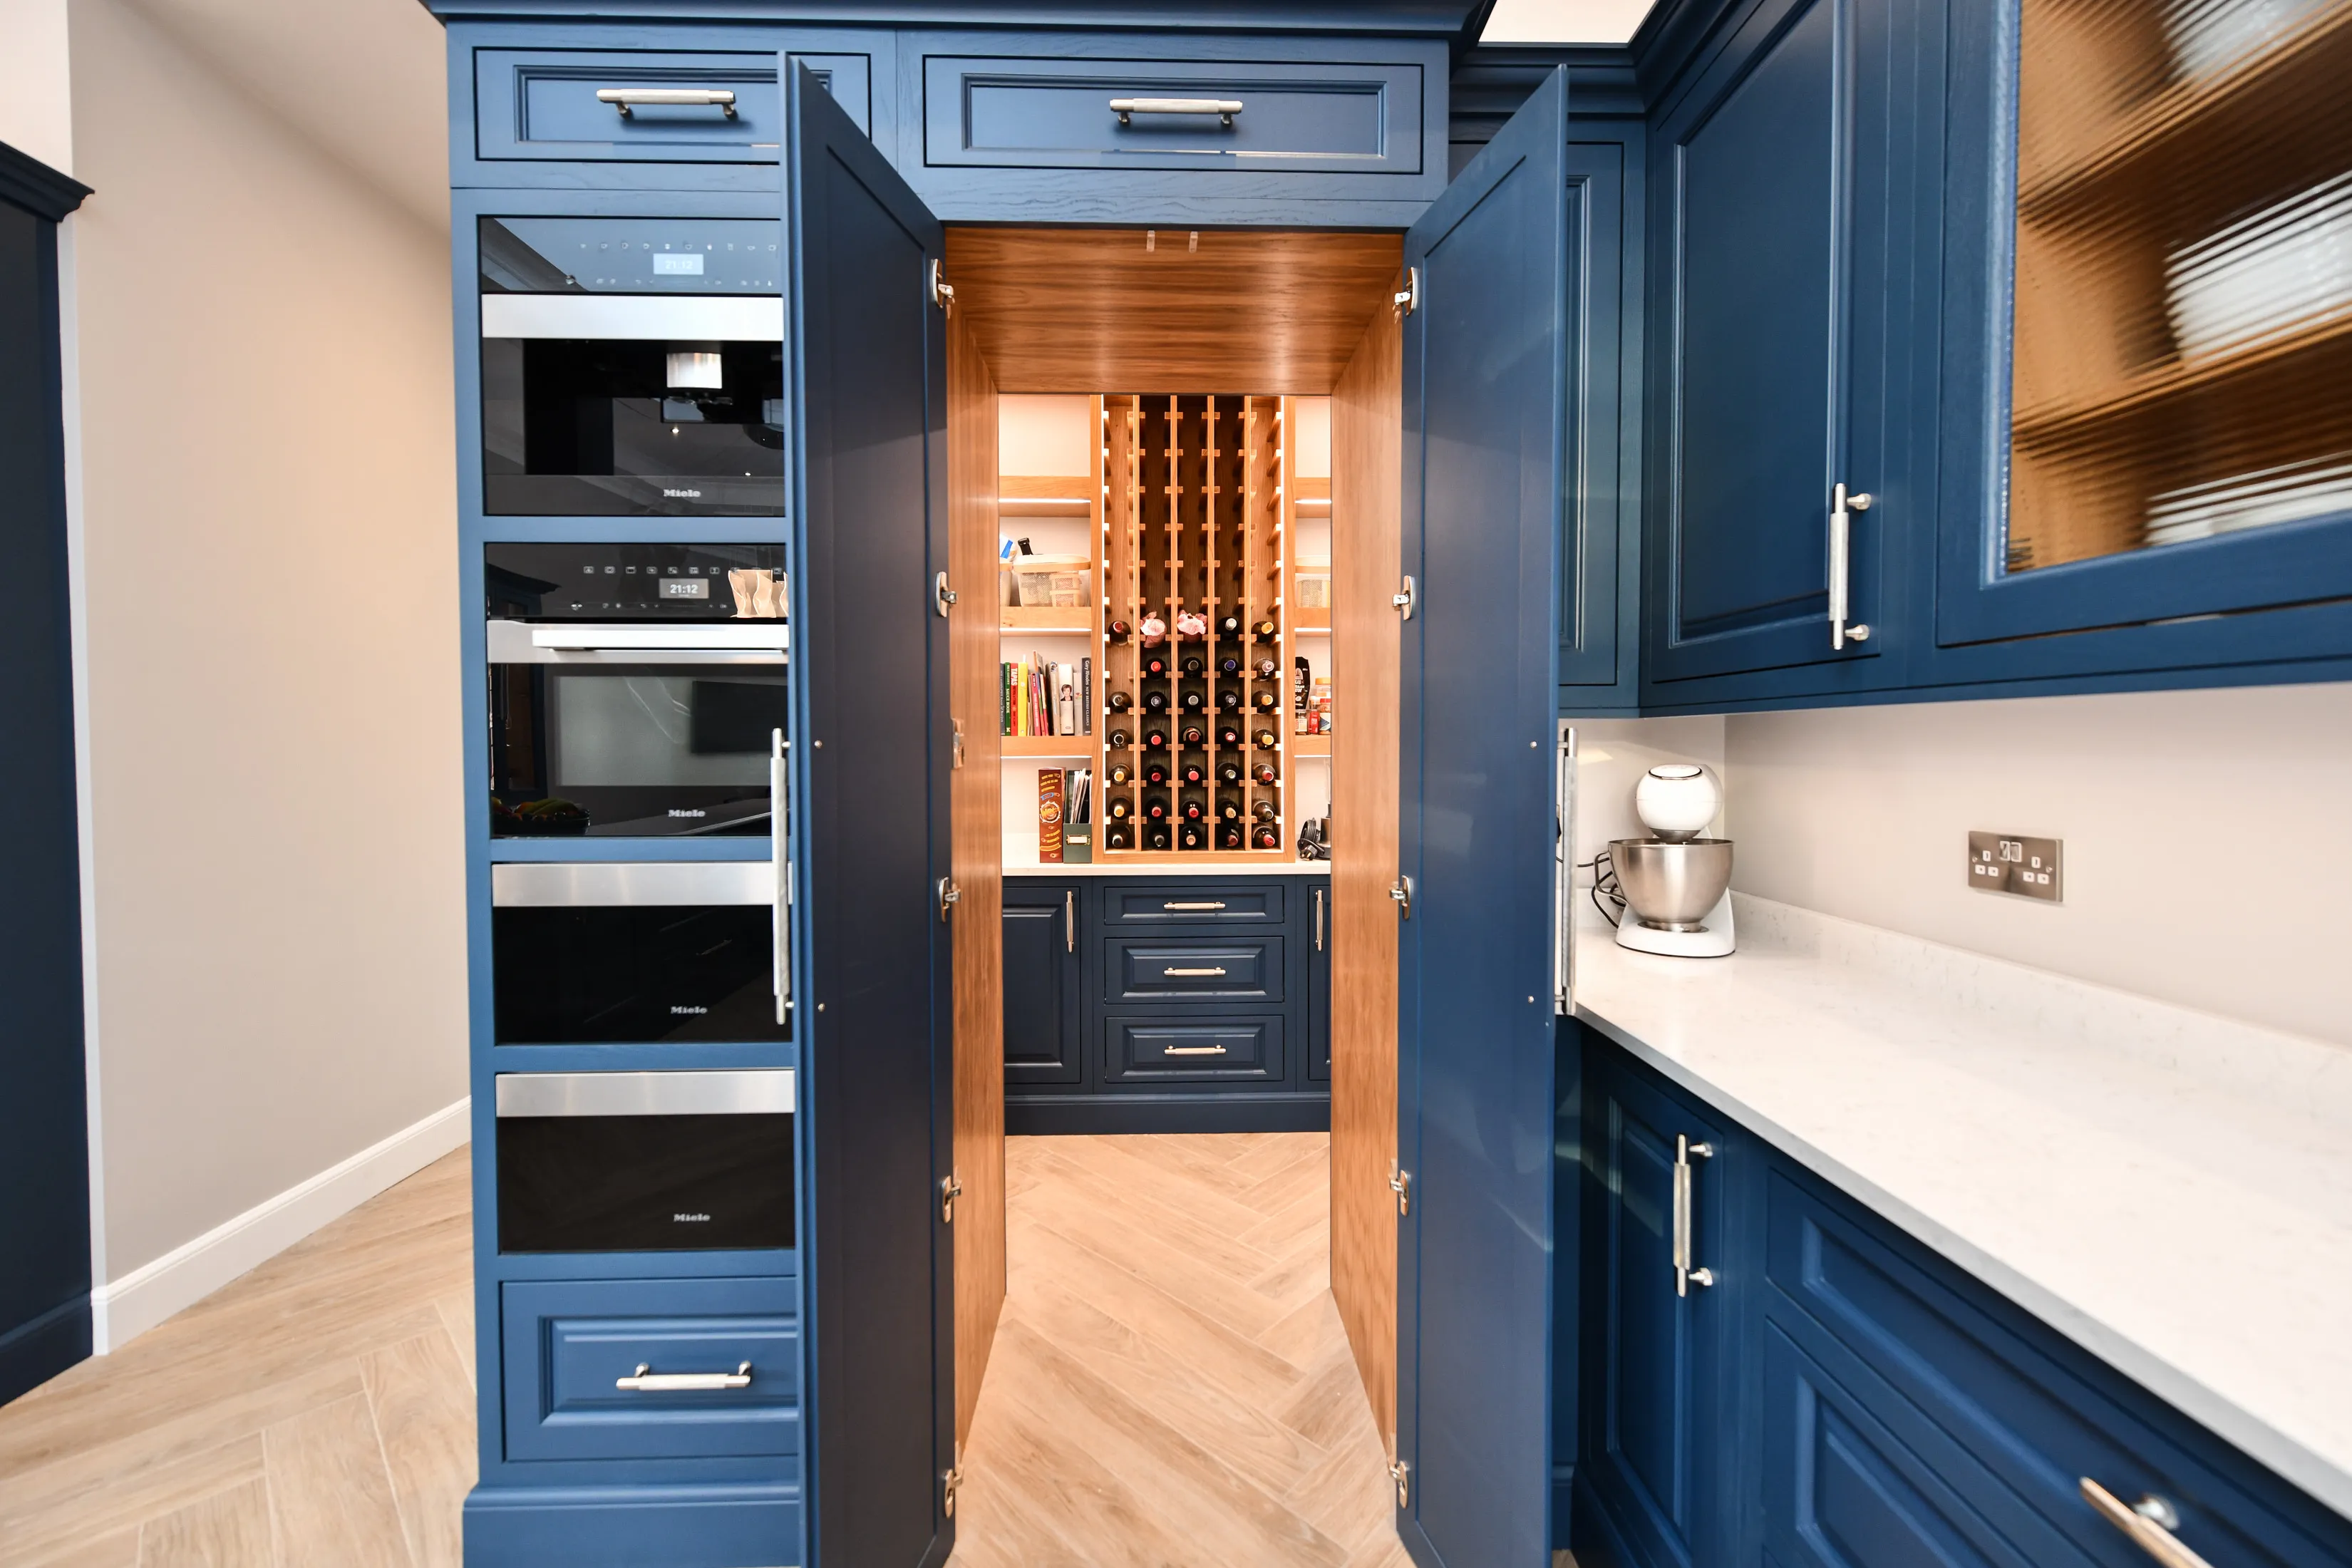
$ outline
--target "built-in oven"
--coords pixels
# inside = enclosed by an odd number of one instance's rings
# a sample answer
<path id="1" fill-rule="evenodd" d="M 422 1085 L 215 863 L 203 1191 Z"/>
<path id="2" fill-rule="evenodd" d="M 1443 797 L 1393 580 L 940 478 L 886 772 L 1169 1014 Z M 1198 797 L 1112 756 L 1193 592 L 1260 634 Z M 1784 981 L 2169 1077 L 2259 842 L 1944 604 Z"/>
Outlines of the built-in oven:
<path id="1" fill-rule="evenodd" d="M 652 836 L 768 833 L 781 805 L 790 701 L 785 549 L 782 545 L 491 543 L 484 551 L 488 684 L 490 826 L 494 836 Z"/>
<path id="2" fill-rule="evenodd" d="M 499 1249 L 509 1254 L 791 1247 L 794 1245 L 794 1071 L 783 1069 L 502 1074 L 495 1079 Z"/>
<path id="3" fill-rule="evenodd" d="M 782 224 L 769 219 L 506 217 L 478 219 L 483 505 L 488 515 L 781 515 L 783 510 Z"/>
<path id="4" fill-rule="evenodd" d="M 491 868 L 492 1040 L 499 1046 L 787 1041 L 792 1038 L 790 967 L 791 879 L 780 855 L 753 862 L 499 863 Z"/>

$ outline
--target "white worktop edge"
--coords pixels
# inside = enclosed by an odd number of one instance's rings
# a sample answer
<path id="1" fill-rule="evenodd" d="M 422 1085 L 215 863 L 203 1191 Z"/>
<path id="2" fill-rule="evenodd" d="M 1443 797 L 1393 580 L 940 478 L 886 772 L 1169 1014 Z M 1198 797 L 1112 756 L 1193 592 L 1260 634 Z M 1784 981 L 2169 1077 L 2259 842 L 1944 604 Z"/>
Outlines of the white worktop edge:
<path id="1" fill-rule="evenodd" d="M 1331 862 L 1283 859 L 1255 865 L 1206 864 L 1195 861 L 1160 865 L 1129 862 L 1096 862 L 1059 864 L 1005 864 L 1001 868 L 1003 877 L 1084 877 L 1228 879 L 1261 876 L 1329 876 Z"/>
<path id="2" fill-rule="evenodd" d="M 2352 1052 L 1898 933 L 1745 895 L 1734 895 L 1742 945 L 1804 952 L 1826 965 L 1860 971 L 1874 983 L 1920 988 L 1910 1005 L 1932 1005 L 1927 985 L 1952 985 L 1964 1000 L 1944 1004 L 1981 1026 L 1997 1008 L 2009 1026 L 2021 1024 L 2011 1006 L 2024 1008 L 2034 1033 L 2162 1061 L 2175 1069 L 2263 1067 L 2253 1083 L 2233 1078 L 2218 1085 L 2239 1096 L 2252 1089 L 2266 1100 L 2305 1094 L 2298 1109 L 2344 1126 L 2345 1085 L 2352 1080 Z M 2332 1458 L 2315 1449 L 1869 1177 L 1837 1154 L 1591 1005 L 1580 990 L 1575 1014 L 1663 1076 L 1728 1117 L 2335 1510 L 2352 1518 L 2352 1455 Z M 1589 916 L 1578 927 L 1579 957 L 1602 943 L 1616 956 L 1608 928 Z M 2294 1070 L 2315 1061 L 2327 1065 L 2315 1074 Z M 1650 961 L 1709 964 L 1718 961 Z M 2200 1050 L 2200 1037 L 2219 1049 Z"/>

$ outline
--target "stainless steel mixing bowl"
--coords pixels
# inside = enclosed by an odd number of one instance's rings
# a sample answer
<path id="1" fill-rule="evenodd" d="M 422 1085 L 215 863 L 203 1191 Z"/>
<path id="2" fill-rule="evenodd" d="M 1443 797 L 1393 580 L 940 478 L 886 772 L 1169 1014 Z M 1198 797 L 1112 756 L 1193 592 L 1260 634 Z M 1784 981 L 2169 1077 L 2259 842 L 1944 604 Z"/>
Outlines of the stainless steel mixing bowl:
<path id="1" fill-rule="evenodd" d="M 1702 921 L 1727 889 L 1733 865 L 1733 845 L 1729 839 L 1698 838 L 1679 841 L 1644 838 L 1611 841 L 1612 861 L 1631 915 L 1650 929 L 1673 931 L 1696 931 L 1706 929 Z"/>

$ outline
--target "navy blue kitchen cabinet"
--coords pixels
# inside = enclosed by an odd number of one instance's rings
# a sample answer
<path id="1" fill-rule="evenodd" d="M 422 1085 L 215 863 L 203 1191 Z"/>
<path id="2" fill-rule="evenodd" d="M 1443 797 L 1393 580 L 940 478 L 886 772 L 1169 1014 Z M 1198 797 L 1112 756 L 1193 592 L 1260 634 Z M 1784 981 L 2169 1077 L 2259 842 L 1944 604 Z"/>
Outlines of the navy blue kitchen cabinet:
<path id="1" fill-rule="evenodd" d="M 1937 153 L 1941 102 L 1934 54 L 1943 24 L 1941 0 L 1767 0 L 1727 9 L 1725 39 L 1700 49 L 1654 102 L 1650 137 L 1649 461 L 1643 679 L 1645 705 L 1679 705 L 1771 691 L 1852 691 L 1901 682 L 1904 626 L 1895 593 L 1909 562 L 1906 543 L 1933 495 L 1917 468 L 1931 425 Z M 1839 487 L 1855 499 L 1833 517 Z"/>
<path id="2" fill-rule="evenodd" d="M 1436 39 L 1135 34 L 911 32 L 900 35 L 898 164 L 930 207 L 947 221 L 1084 222 L 1167 226 L 1234 225 L 1403 226 L 1445 186 L 1447 47 Z"/>
<path id="3" fill-rule="evenodd" d="M 1003 1015 L 1007 1131 L 1013 1134 L 1328 1130 L 1329 1115 L 1328 877 L 1323 876 L 1074 877 L 1047 874 L 1007 876 L 1003 894 Z"/>
<path id="4" fill-rule="evenodd" d="M 2013 1304 L 1588 1028 L 1583 1129 L 1585 1396 L 1572 1543 L 1580 1562 L 1610 1568 L 1766 1562 L 1790 1568 L 1907 1568 L 1926 1562 L 2003 1568 L 2123 1568 L 2149 1560 L 2087 1500 L 2086 1480 L 2128 1505 L 2159 1497 L 2181 1542 L 2218 1566 L 2340 1568 L 2352 1562 L 2352 1525 Z M 1675 1215 L 1690 1215 L 1691 1263 L 1711 1271 L 1712 1283 L 1676 1294 Z M 1674 1155 L 1702 1134 L 1712 1153 L 1695 1163 L 1687 1206 L 1676 1201 Z"/>

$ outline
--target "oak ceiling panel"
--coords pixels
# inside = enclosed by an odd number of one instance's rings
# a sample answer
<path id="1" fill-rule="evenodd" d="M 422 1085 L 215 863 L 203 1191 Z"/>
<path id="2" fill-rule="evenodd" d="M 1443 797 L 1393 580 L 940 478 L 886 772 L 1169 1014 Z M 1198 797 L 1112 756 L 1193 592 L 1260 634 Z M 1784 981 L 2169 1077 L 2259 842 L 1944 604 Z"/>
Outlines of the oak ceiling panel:
<path id="1" fill-rule="evenodd" d="M 946 271 L 968 323 L 1004 393 L 1329 393 L 1375 310 L 1389 308 L 1402 250 L 1399 235 L 1325 232 L 962 227 L 948 232 Z"/>

